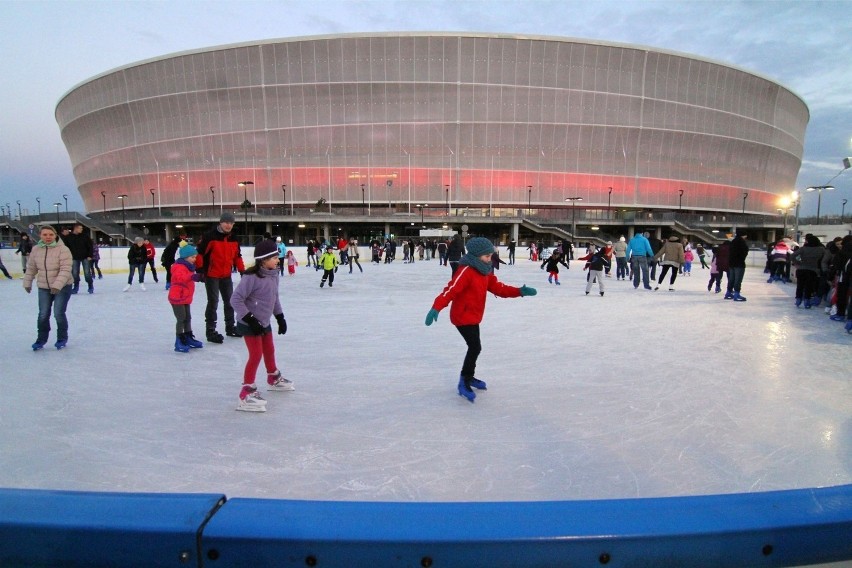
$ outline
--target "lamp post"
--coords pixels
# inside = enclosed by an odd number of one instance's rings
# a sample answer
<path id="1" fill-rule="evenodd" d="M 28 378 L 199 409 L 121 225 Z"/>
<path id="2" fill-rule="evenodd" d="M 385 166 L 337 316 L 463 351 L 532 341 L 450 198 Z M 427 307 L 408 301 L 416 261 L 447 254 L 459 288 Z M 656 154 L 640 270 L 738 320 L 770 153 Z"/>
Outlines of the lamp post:
<path id="1" fill-rule="evenodd" d="M 608 199 L 607 214 L 607 218 L 611 220 L 611 197 L 613 190 L 612 186 L 608 187 Z"/>
<path id="2" fill-rule="evenodd" d="M 254 185 L 254 181 L 241 181 L 243 182 L 238 182 L 237 186 L 241 186 L 244 190 L 244 200 L 241 205 L 244 211 L 244 230 L 247 239 L 248 237 L 248 210 L 251 206 L 251 202 L 247 198 L 247 186 Z"/>
<path id="3" fill-rule="evenodd" d="M 38 214 L 38 215 L 40 219 L 41 214 L 40 203 L 40 197 L 36 197 Z"/>
<path id="4" fill-rule="evenodd" d="M 283 200 L 282 214 L 286 216 L 286 203 L 287 205 L 286 196 L 286 188 L 287 188 L 286 184 L 282 184 Z"/>
<path id="5" fill-rule="evenodd" d="M 365 184 L 361 183 L 360 186 L 362 193 L 362 215 L 364 215 L 365 203 Z"/>
<path id="6" fill-rule="evenodd" d="M 821 186 L 814 186 L 806 188 L 806 191 L 809 192 L 818 191 L 818 200 L 817 215 L 816 224 L 819 225 L 820 219 L 821 198 L 821 194 L 822 190 L 830 191 L 836 189 L 832 186 L 825 185 Z"/>
<path id="7" fill-rule="evenodd" d="M 68 212 L 68 198 L 67 194 L 63 194 L 63 196 L 65 203 L 65 209 L 66 215 Z"/>
<path id="8" fill-rule="evenodd" d="M 564 200 L 572 203 L 572 248 L 575 244 L 576 240 L 576 208 L 575 206 L 577 201 L 581 201 L 584 199 L 581 197 L 568 197 Z"/>
<path id="9" fill-rule="evenodd" d="M 532 187 L 533 186 L 529 185 L 527 186 L 528 192 L 528 217 L 532 216 L 531 215 L 531 197 Z"/>
<path id="10" fill-rule="evenodd" d="M 749 193 L 747 192 L 743 192 L 743 200 L 742 213 L 745 214 L 746 201 L 748 197 Z"/>
<path id="11" fill-rule="evenodd" d="M 445 184 L 446 192 L 446 209 L 447 215 L 449 218 L 450 213 L 449 198 L 450 185 L 449 184 Z"/>
<path id="12" fill-rule="evenodd" d="M 212 203 L 213 213 L 215 217 L 215 192 L 214 190 L 215 186 L 209 186 L 209 189 L 211 193 Z"/>
<path id="13" fill-rule="evenodd" d="M 848 201 L 847 199 L 843 199 L 842 202 L 841 216 L 840 221 L 842 225 L 844 223 L 845 205 L 846 205 Z"/>
<path id="14" fill-rule="evenodd" d="M 57 226 L 59 225 L 60 221 L 60 217 L 59 208 L 61 207 L 62 203 L 60 202 L 56 202 L 52 204 L 55 208 L 57 222 Z"/>
<path id="15" fill-rule="evenodd" d="M 126 194 L 122 194 L 117 196 L 121 200 L 122 206 L 122 221 L 123 237 L 125 241 L 127 240 L 126 233 L 126 222 L 125 203 L 125 199 L 129 196 Z"/>
<path id="16" fill-rule="evenodd" d="M 424 208 L 428 208 L 428 204 L 416 204 L 415 207 L 416 207 L 420 210 L 421 218 L 421 225 L 424 225 Z"/>
<path id="17" fill-rule="evenodd" d="M 679 210 L 682 210 L 682 199 L 684 192 L 684 190 L 682 189 L 680 190 L 679 191 Z"/>

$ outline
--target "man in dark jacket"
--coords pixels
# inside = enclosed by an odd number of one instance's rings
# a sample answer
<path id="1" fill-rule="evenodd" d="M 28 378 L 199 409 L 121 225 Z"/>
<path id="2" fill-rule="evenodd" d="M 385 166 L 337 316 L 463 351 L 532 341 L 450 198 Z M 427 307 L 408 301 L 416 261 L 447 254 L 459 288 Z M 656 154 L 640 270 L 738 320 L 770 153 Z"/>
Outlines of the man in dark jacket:
<path id="1" fill-rule="evenodd" d="M 88 285 L 88 294 L 94 293 L 93 284 L 93 279 L 91 269 L 91 262 L 93 254 L 93 242 L 91 238 L 83 232 L 84 228 L 81 223 L 76 223 L 73 228 L 72 233 L 64 239 L 66 246 L 70 249 L 72 256 L 72 274 L 74 283 L 71 294 L 77 294 L 79 290 L 80 280 L 80 268 L 82 263 L 84 278 Z"/>
<path id="2" fill-rule="evenodd" d="M 742 282 L 746 265 L 746 261 L 749 251 L 748 246 L 744 238 L 743 234 L 737 234 L 731 242 L 729 252 L 728 290 L 724 298 L 743 302 L 747 299 L 740 294 Z"/>
<path id="3" fill-rule="evenodd" d="M 207 340 L 214 343 L 223 343 L 224 337 L 216 331 L 218 306 L 220 294 L 224 305 L 226 333 L 229 337 L 241 337 L 235 326 L 234 311 L 229 300 L 234 290 L 231 275 L 234 268 L 241 274 L 245 271 L 238 238 L 232 232 L 235 222 L 233 214 L 226 212 L 221 215 L 219 224 L 203 236 L 197 248 L 198 254 L 196 265 L 197 271 L 203 275 L 207 296 L 207 306 L 205 314 Z"/>

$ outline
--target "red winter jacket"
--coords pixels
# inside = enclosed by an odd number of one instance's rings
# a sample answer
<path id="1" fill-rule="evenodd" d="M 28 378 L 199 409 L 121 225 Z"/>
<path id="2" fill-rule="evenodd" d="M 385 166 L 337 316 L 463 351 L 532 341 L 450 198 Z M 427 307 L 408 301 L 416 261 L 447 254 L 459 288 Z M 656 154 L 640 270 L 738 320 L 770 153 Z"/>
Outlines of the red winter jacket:
<path id="1" fill-rule="evenodd" d="M 194 274 L 194 265 L 183 259 L 180 259 L 171 266 L 171 284 L 168 295 L 169 303 L 175 305 L 187 305 L 192 303 L 195 287 L 195 281 L 191 278 Z"/>
<path id="2" fill-rule="evenodd" d="M 239 242 L 233 233 L 223 234 L 217 227 L 204 235 L 198 247 L 198 256 L 196 260 L 196 267 L 209 278 L 231 278 L 232 268 L 236 267 L 237 271 L 243 273 L 245 269 L 241 255 Z"/>
<path id="3" fill-rule="evenodd" d="M 452 302 L 450 313 L 450 320 L 452 324 L 458 326 L 480 324 L 485 310 L 486 292 L 490 292 L 499 297 L 511 298 L 520 296 L 520 288 L 506 285 L 499 281 L 493 272 L 486 276 L 471 266 L 464 265 L 459 267 L 455 275 L 433 302 L 433 309 L 440 311 Z"/>

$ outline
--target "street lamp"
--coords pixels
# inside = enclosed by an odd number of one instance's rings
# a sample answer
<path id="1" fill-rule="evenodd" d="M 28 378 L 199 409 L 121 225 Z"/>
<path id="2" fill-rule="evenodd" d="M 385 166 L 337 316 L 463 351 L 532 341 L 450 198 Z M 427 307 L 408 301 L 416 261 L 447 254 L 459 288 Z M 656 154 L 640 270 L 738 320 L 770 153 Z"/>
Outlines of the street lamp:
<path id="1" fill-rule="evenodd" d="M 65 203 L 65 209 L 66 215 L 68 212 L 68 198 L 67 194 L 63 194 L 63 196 Z"/>
<path id="2" fill-rule="evenodd" d="M 36 197 L 38 211 L 38 215 L 40 219 L 41 214 L 40 203 L 40 197 Z"/>
<path id="3" fill-rule="evenodd" d="M 581 201 L 584 199 L 581 197 L 568 197 L 564 200 L 572 203 L 572 248 L 575 244 L 576 238 L 576 218 L 575 216 L 576 212 L 576 208 L 575 206 L 577 201 Z M 567 258 L 569 252 L 563 251 Z"/>
<path id="4" fill-rule="evenodd" d="M 745 213 L 746 201 L 748 197 L 749 193 L 747 192 L 743 192 L 743 202 L 742 211 L 743 215 Z"/>
<path id="5" fill-rule="evenodd" d="M 424 225 L 424 208 L 428 208 L 428 204 L 416 204 L 415 207 L 419 208 L 421 215 L 421 225 Z"/>
<path id="6" fill-rule="evenodd" d="M 287 188 L 286 184 L 282 184 L 283 199 L 283 203 L 282 214 L 286 216 L 286 188 Z"/>
<path id="7" fill-rule="evenodd" d="M 821 198 L 821 194 L 822 190 L 830 191 L 836 189 L 832 186 L 825 185 L 821 186 L 814 186 L 806 188 L 806 191 L 809 192 L 818 191 L 818 200 L 817 215 L 816 224 L 819 225 L 820 219 Z"/>
<path id="8" fill-rule="evenodd" d="M 531 216 L 531 197 L 532 187 L 533 186 L 529 185 L 527 186 L 528 192 L 528 217 Z"/>
<path id="9" fill-rule="evenodd" d="M 680 190 L 679 191 L 679 210 L 682 210 L 682 199 L 684 192 L 684 190 L 682 189 Z"/>
<path id="10" fill-rule="evenodd" d="M 63 203 L 59 202 L 55 202 L 53 205 L 55 208 L 56 213 L 57 225 L 58 226 L 60 222 L 60 216 L 59 209 Z"/>
<path id="11" fill-rule="evenodd" d="M 156 190 L 152 188 L 149 189 L 149 190 L 152 196 L 152 208 L 156 208 L 155 201 L 155 192 Z"/>
<path id="12" fill-rule="evenodd" d="M 129 196 L 126 194 L 122 194 L 117 196 L 121 200 L 122 206 L 122 219 L 123 237 L 125 241 L 127 240 L 126 233 L 126 222 L 125 203 L 125 199 Z"/>
<path id="13" fill-rule="evenodd" d="M 103 208 L 102 210 L 105 214 L 106 206 L 106 192 L 104 191 L 99 192 L 101 193 L 103 201 Z"/>
<path id="14" fill-rule="evenodd" d="M 244 200 L 241 205 L 244 210 L 244 229 L 246 237 L 248 237 L 248 210 L 251 206 L 251 202 L 247 198 L 247 186 L 254 185 L 254 181 L 241 181 L 236 185 L 243 187 L 244 191 Z"/>

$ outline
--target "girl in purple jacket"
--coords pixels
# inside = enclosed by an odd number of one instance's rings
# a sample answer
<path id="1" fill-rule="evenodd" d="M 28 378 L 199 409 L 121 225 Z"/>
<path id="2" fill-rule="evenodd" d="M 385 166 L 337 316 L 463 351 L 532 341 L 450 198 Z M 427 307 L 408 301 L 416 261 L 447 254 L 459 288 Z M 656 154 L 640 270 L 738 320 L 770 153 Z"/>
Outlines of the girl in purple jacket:
<path id="1" fill-rule="evenodd" d="M 247 269 L 233 293 L 230 300 L 235 313 L 238 331 L 242 334 L 249 354 L 244 371 L 243 384 L 240 392 L 237 410 L 253 412 L 266 412 L 266 402 L 257 391 L 255 384 L 255 375 L 262 357 L 267 373 L 268 391 L 293 391 L 294 387 L 292 382 L 283 377 L 275 361 L 275 351 L 270 320 L 274 317 L 277 322 L 278 334 L 282 335 L 286 333 L 287 327 L 278 295 L 279 276 L 278 265 L 278 250 L 275 242 L 271 240 L 263 240 L 254 249 L 255 265 Z"/>

